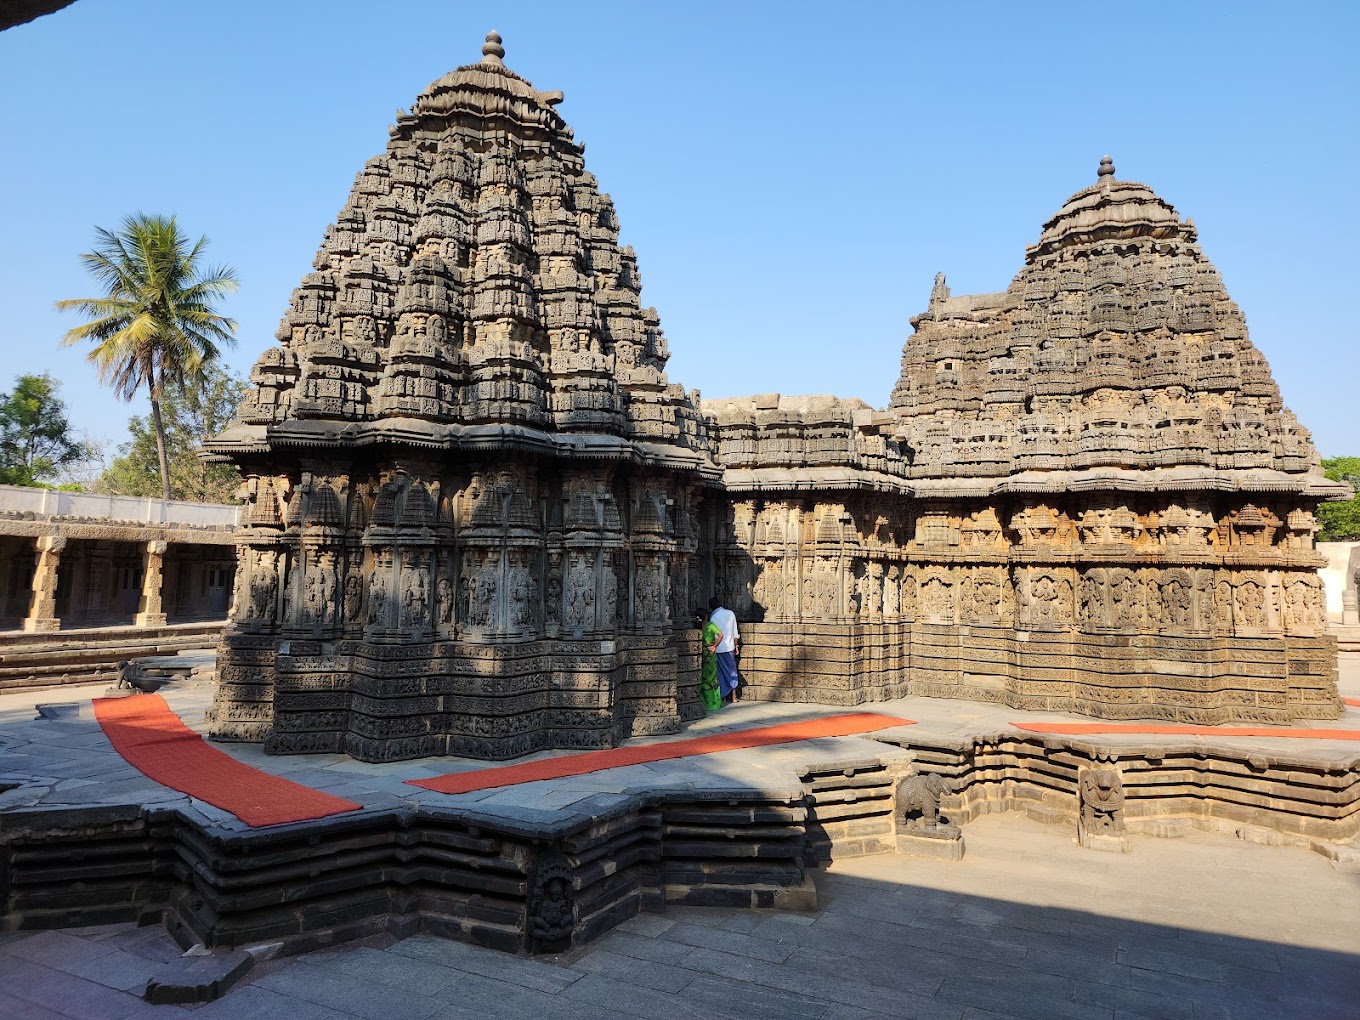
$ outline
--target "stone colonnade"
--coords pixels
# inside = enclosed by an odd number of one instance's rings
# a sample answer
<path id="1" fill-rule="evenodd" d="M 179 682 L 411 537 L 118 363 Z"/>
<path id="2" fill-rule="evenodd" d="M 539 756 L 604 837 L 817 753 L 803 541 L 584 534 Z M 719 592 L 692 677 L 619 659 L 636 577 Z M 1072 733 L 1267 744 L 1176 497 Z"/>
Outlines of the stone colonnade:
<path id="1" fill-rule="evenodd" d="M 236 555 L 229 538 L 216 545 L 176 543 L 162 538 L 139 541 L 101 541 L 51 534 L 31 539 L 0 536 L 7 569 L 0 619 L 8 626 L 31 633 L 120 625 L 154 628 L 173 623 L 226 617 Z"/>
<path id="2" fill-rule="evenodd" d="M 152 629 L 180 623 L 226 619 L 236 560 L 234 529 L 239 508 L 227 505 L 180 503 L 0 486 L 0 629 L 36 634 L 124 626 Z"/>

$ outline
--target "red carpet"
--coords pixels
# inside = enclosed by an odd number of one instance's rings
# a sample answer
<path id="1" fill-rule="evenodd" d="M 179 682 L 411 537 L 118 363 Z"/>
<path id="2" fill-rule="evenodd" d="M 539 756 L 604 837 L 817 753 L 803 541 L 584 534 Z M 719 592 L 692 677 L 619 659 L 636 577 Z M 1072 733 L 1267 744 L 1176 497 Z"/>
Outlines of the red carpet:
<path id="1" fill-rule="evenodd" d="M 318 818 L 359 809 L 361 805 L 326 794 L 248 766 L 209 746 L 174 714 L 160 695 L 142 694 L 119 698 L 98 698 L 93 701 L 96 717 L 115 750 L 130 764 L 152 780 L 230 812 L 246 824 L 257 827 Z"/>
<path id="2" fill-rule="evenodd" d="M 1355 707 L 1360 707 L 1360 699 L 1349 698 L 1345 698 L 1344 701 L 1348 706 Z"/>
<path id="3" fill-rule="evenodd" d="M 1139 724 L 1075 723 L 1013 723 L 1014 728 L 1032 732 L 1068 735 L 1139 734 L 1235 737 L 1278 737 L 1302 739 L 1360 741 L 1360 730 L 1287 728 L 1281 727 L 1249 727 Z"/>
<path id="4" fill-rule="evenodd" d="M 575 754 L 520 764 L 451 774 L 420 780 L 407 780 L 408 784 L 448 794 L 464 793 L 529 782 L 575 776 L 618 767 L 723 751 L 793 742 L 815 738 L 853 735 L 902 725 L 912 725 L 915 721 L 874 713 L 851 713 L 771 726 L 759 727 L 688 739 Z"/>

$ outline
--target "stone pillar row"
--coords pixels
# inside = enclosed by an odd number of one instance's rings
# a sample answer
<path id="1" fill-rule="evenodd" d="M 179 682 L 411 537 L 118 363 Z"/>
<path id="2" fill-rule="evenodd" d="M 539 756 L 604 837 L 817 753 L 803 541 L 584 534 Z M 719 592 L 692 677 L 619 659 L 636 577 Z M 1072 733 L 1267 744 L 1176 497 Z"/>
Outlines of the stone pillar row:
<path id="1" fill-rule="evenodd" d="M 61 535 L 46 535 L 36 539 L 38 560 L 33 579 L 29 612 L 23 623 L 23 631 L 31 633 L 55 632 L 60 630 L 62 622 L 56 608 L 59 571 L 63 554 L 68 547 L 68 539 Z M 139 609 L 134 618 L 134 625 L 141 627 L 160 627 L 166 625 L 167 617 L 163 609 L 164 558 L 169 544 L 163 539 L 145 542 L 143 578 Z"/>

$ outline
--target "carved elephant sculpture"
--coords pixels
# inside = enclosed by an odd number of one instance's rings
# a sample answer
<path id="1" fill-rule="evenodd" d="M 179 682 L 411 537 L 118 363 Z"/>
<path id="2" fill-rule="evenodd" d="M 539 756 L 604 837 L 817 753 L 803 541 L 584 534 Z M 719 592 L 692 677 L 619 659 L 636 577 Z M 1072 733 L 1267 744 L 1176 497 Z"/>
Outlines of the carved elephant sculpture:
<path id="1" fill-rule="evenodd" d="M 907 827 L 933 828 L 939 824 L 941 797 L 953 792 L 951 784 L 943 775 L 928 773 L 907 777 L 899 782 L 896 792 L 896 805 L 899 816 Z M 919 811 L 919 818 L 911 817 Z"/>

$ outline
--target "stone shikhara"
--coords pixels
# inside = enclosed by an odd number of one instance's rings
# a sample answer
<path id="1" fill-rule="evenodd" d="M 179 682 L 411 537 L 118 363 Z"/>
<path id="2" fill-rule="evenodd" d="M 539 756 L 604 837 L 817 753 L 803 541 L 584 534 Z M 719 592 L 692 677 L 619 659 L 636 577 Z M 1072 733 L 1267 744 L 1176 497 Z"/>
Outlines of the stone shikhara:
<path id="1" fill-rule="evenodd" d="M 665 376 L 668 351 L 655 309 L 641 307 L 638 264 L 557 108 L 561 93 L 539 91 L 505 67 L 494 32 L 479 62 L 444 75 L 398 118 L 386 152 L 367 163 L 253 376 L 238 422 L 206 446 L 247 476 L 234 614 L 220 651 L 220 694 L 209 721 L 217 739 L 262 740 L 271 752 L 340 751 L 371 761 L 443 754 L 505 759 L 547 747 L 604 748 L 632 735 L 670 733 L 702 713 L 689 609 L 715 591 L 741 616 L 749 697 L 851 705 L 909 694 L 967 697 L 1116 718 L 1283 722 L 1338 715 L 1333 640 L 1326 635 L 1313 509 L 1341 489 L 1321 478 L 1310 438 L 1289 413 L 1191 224 L 1143 185 L 1115 180 L 1110 163 L 1047 224 L 1006 293 L 955 298 L 940 276 L 904 350 L 901 376 L 886 412 L 835 397 L 700 399 Z"/>

